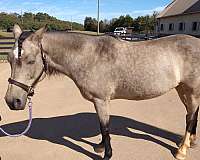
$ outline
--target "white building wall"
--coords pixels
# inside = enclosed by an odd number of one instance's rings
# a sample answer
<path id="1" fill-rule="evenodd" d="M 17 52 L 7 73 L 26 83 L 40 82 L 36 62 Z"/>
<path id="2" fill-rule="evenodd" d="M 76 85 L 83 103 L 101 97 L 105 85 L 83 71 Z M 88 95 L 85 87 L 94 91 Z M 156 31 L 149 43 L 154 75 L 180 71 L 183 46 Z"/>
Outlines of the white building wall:
<path id="1" fill-rule="evenodd" d="M 195 14 L 182 15 L 171 17 L 169 17 L 157 19 L 158 21 L 157 26 L 157 30 L 158 34 L 164 35 L 179 34 L 187 34 L 196 36 L 200 36 L 200 13 L 197 13 Z M 192 30 L 193 22 L 198 22 L 197 32 Z M 179 23 L 185 23 L 185 30 L 181 31 L 179 29 Z M 169 31 L 169 24 L 172 23 L 174 24 L 174 29 L 171 31 Z M 160 29 L 161 24 L 165 25 L 164 26 L 164 30 L 162 32 Z"/>

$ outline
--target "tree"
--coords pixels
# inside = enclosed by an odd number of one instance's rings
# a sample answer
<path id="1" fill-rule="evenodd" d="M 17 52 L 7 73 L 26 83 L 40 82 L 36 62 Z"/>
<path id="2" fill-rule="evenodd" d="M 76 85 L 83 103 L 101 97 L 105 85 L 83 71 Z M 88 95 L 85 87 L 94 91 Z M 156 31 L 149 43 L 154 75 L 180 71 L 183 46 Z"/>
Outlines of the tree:
<path id="1" fill-rule="evenodd" d="M 108 20 L 100 21 L 100 32 L 112 32 L 118 27 L 133 27 L 135 32 L 142 33 L 152 33 L 154 30 L 156 23 L 156 16 L 159 14 L 156 12 L 154 12 L 153 15 L 140 16 L 134 19 L 129 15 L 123 16 L 123 15 L 118 18 L 114 18 L 109 21 Z M 85 30 L 90 31 L 96 31 L 97 26 L 96 25 L 96 19 L 95 19 L 91 17 L 86 17 L 84 22 L 84 26 Z"/>
<path id="2" fill-rule="evenodd" d="M 33 13 L 29 13 L 25 12 L 23 15 L 23 19 L 29 20 L 33 21 L 35 16 Z"/>
<path id="3" fill-rule="evenodd" d="M 16 23 L 20 25 L 21 25 L 22 28 L 28 30 L 36 30 L 42 27 L 47 24 L 49 24 L 49 29 L 52 30 L 66 30 L 70 29 L 71 22 L 66 21 L 62 21 L 55 18 L 45 13 L 36 13 L 38 14 L 28 13 L 27 12 L 22 15 L 22 17 L 18 14 L 14 13 L 15 14 L 0 13 L 0 29 L 7 29 L 5 30 L 12 28 Z M 83 25 L 73 22 L 73 28 L 77 30 L 83 30 Z M 21 18 L 24 18 L 23 19 L 23 24 L 21 24 Z"/>
<path id="4" fill-rule="evenodd" d="M 97 31 L 97 23 L 98 23 L 96 19 L 91 17 L 86 17 L 84 21 L 84 29 L 87 31 Z"/>
<path id="5" fill-rule="evenodd" d="M 127 16 L 121 16 L 118 18 L 116 18 L 112 19 L 110 24 L 111 26 L 110 27 L 110 31 L 114 31 L 116 29 L 114 28 L 121 27 L 131 27 L 133 24 L 133 18 L 129 15 L 125 15 Z"/>
<path id="6" fill-rule="evenodd" d="M 35 19 L 40 22 L 45 21 L 51 18 L 50 17 L 49 15 L 45 13 L 40 13 L 40 12 L 36 14 Z"/>
<path id="7" fill-rule="evenodd" d="M 6 13 L 0 13 L 0 29 L 6 29 L 7 30 L 13 27 L 14 24 L 19 22 L 18 18 L 17 18 L 16 14 L 9 14 L 9 15 Z"/>

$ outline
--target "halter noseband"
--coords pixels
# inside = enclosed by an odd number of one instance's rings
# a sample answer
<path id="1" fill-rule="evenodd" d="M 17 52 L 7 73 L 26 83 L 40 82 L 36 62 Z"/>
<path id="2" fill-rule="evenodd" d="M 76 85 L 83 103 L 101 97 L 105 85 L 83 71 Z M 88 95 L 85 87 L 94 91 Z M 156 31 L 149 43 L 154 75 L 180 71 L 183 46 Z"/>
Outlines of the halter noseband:
<path id="1" fill-rule="evenodd" d="M 38 77 L 30 86 L 17 81 L 11 78 L 8 79 L 9 84 L 11 84 L 17 86 L 21 88 L 25 91 L 27 92 L 28 96 L 28 97 L 32 97 L 34 94 L 34 87 L 35 87 L 37 83 L 40 79 L 42 77 L 43 73 L 47 71 L 47 66 L 45 53 L 44 55 L 42 45 L 40 42 L 39 46 L 40 44 L 41 55 L 43 63 L 43 68 Z M 21 39 L 24 40 L 19 43 L 21 44 L 17 47 L 19 47 L 19 52 L 18 54 L 20 60 L 21 57 L 21 49 L 23 41 L 25 40 L 26 39 Z"/>

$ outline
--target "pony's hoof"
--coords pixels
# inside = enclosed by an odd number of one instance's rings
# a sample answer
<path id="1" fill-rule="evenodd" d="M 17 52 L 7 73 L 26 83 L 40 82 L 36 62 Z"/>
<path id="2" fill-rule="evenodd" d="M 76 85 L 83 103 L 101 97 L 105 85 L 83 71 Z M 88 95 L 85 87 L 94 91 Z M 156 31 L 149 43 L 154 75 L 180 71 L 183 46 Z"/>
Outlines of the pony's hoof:
<path id="1" fill-rule="evenodd" d="M 178 150 L 175 156 L 176 159 L 179 160 L 185 160 L 186 159 L 186 155 L 182 153 L 179 151 Z"/>
<path id="2" fill-rule="evenodd" d="M 197 140 L 196 135 L 192 135 L 190 138 L 190 148 L 196 148 L 197 146 Z"/>
<path id="3" fill-rule="evenodd" d="M 97 153 L 101 153 L 105 151 L 104 145 L 102 144 L 98 144 L 100 145 L 96 145 L 94 148 L 94 151 Z"/>
<path id="4" fill-rule="evenodd" d="M 195 148 L 199 145 L 195 142 L 191 142 L 190 144 L 190 148 L 194 149 Z"/>

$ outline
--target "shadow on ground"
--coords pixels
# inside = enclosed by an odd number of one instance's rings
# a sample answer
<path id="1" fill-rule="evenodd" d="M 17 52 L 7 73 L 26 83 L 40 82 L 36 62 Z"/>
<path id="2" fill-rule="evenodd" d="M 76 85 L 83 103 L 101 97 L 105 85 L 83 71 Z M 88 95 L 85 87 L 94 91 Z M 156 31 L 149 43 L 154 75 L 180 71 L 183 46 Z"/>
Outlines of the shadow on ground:
<path id="1" fill-rule="evenodd" d="M 95 144 L 85 140 L 82 138 L 87 138 L 99 135 L 99 127 L 98 120 L 96 114 L 92 113 L 80 113 L 73 115 L 56 117 L 48 118 L 37 118 L 33 120 L 32 126 L 29 132 L 26 136 L 35 139 L 42 140 L 46 140 L 53 143 L 63 145 L 83 154 L 84 154 L 93 159 L 98 160 L 102 158 L 98 155 L 88 151 L 81 147 L 63 138 L 64 137 L 68 137 L 76 141 L 80 141 L 86 143 L 90 145 L 95 146 Z M 181 137 L 180 135 L 158 128 L 135 120 L 119 116 L 111 116 L 111 134 L 115 135 L 124 136 L 137 139 L 140 139 L 152 142 L 161 146 L 169 150 L 174 154 L 176 148 L 151 136 L 152 135 L 158 136 L 171 141 L 177 144 L 179 144 Z M 22 131 L 27 125 L 29 121 L 22 121 L 14 123 L 10 124 L 7 124 L 1 127 L 7 131 L 14 134 L 16 132 Z M 128 130 L 128 128 L 144 132 L 143 134 L 134 133 Z M 0 137 L 4 137 L 1 133 Z"/>

